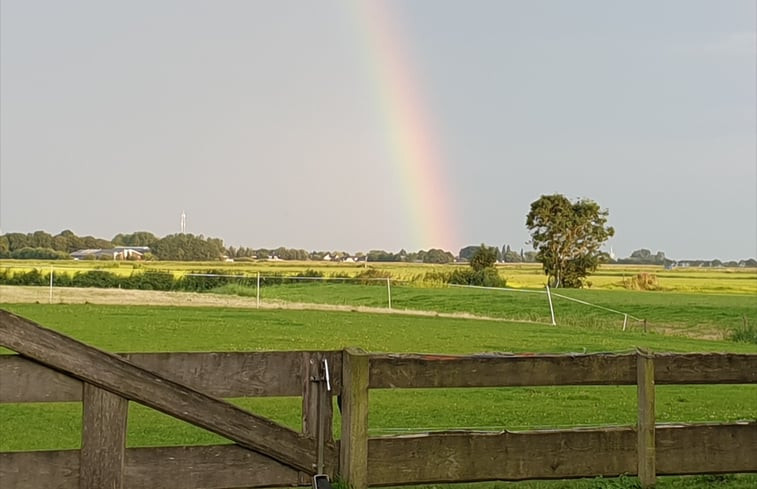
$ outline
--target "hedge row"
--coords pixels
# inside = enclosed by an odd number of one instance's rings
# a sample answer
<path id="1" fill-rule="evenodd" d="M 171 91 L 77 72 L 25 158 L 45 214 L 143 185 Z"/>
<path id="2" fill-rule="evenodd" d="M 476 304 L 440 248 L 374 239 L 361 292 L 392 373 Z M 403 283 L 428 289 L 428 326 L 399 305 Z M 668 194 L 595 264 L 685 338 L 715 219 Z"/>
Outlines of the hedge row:
<path id="1" fill-rule="evenodd" d="M 155 271 L 135 272 L 129 276 L 123 276 L 102 270 L 93 270 L 70 274 L 63 272 L 54 272 L 53 285 L 59 287 L 70 287 L 115 288 L 145 290 L 205 292 L 231 284 L 252 287 L 256 286 L 257 278 L 243 275 L 231 275 L 226 271 L 213 270 L 191 273 L 177 278 L 170 272 Z M 456 284 L 495 287 L 505 287 L 505 280 L 499 276 L 496 270 L 492 268 L 476 271 L 469 269 L 460 269 L 449 272 L 433 272 L 415 277 L 415 281 L 426 283 Z M 48 286 L 50 282 L 50 271 L 45 272 L 35 269 L 23 272 L 13 272 L 9 269 L 0 270 L 0 285 Z M 329 277 L 332 281 L 342 279 L 344 283 L 362 285 L 383 285 L 382 279 L 391 279 L 390 272 L 373 269 L 367 269 L 353 276 L 345 274 Z M 296 283 L 304 284 L 317 282 L 317 280 L 303 282 L 301 278 L 324 278 L 324 273 L 309 269 L 292 277 L 275 274 L 261 277 L 260 287 Z"/>
<path id="2" fill-rule="evenodd" d="M 136 272 L 129 276 L 123 276 L 102 270 L 94 270 L 70 274 L 63 272 L 53 272 L 53 287 L 71 287 L 116 288 L 146 290 L 206 292 L 230 284 L 255 287 L 258 278 L 242 275 L 229 275 L 227 271 L 214 270 L 192 273 L 176 278 L 171 272 L 152 271 Z M 36 269 L 24 272 L 14 272 L 7 269 L 0 271 L 0 285 L 50 286 L 50 271 L 44 272 Z M 270 274 L 260 278 L 261 287 L 291 283 L 309 284 L 317 281 L 302 281 L 302 278 L 324 278 L 323 272 L 308 269 L 292 278 L 278 274 Z M 344 283 L 361 284 L 375 284 L 375 278 L 389 278 L 387 272 L 368 270 L 355 276 L 341 275 L 332 279 L 344 279 Z"/>
<path id="3" fill-rule="evenodd" d="M 53 276 L 53 285 L 59 287 L 77 287 L 114 288 L 167 291 L 187 291 L 202 292 L 230 283 L 238 279 L 228 276 L 205 276 L 189 275 L 177 278 L 169 272 L 149 271 L 123 276 L 101 270 L 71 273 L 55 272 Z M 48 286 L 50 282 L 50 272 L 42 272 L 38 270 L 12 273 L 7 269 L 0 272 L 0 285 L 7 285 Z"/>

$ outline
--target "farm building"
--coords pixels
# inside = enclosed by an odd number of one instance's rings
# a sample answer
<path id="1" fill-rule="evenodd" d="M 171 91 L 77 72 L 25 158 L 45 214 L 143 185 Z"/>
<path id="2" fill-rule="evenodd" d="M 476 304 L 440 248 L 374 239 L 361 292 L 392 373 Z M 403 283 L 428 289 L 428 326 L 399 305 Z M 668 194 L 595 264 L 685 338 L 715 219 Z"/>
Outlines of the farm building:
<path id="1" fill-rule="evenodd" d="M 150 248 L 143 246 L 137 246 L 133 247 L 117 247 L 110 249 L 86 249 L 73 252 L 69 255 L 75 260 L 90 259 L 104 259 L 123 260 L 127 259 L 136 260 L 140 260 L 143 258 L 144 254 L 150 252 Z"/>

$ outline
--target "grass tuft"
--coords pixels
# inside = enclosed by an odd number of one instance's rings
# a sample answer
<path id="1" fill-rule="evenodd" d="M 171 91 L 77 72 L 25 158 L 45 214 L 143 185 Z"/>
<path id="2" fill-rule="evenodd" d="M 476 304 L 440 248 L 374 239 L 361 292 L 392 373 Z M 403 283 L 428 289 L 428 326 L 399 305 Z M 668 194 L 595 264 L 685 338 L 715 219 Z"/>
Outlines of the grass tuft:
<path id="1" fill-rule="evenodd" d="M 739 342 L 757 344 L 757 325 L 753 324 L 748 324 L 746 320 L 745 320 L 743 325 L 733 330 L 730 335 L 730 339 L 735 342 Z"/>

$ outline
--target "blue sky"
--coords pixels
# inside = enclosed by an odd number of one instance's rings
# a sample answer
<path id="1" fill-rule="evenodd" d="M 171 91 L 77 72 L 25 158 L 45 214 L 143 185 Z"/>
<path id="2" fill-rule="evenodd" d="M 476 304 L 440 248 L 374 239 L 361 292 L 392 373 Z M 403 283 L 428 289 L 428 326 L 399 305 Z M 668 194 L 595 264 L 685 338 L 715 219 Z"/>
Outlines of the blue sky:
<path id="1" fill-rule="evenodd" d="M 665 251 L 669 257 L 738 259 L 757 255 L 756 3 L 752 1 L 443 1 L 383 2 L 395 21 L 402 53 L 410 63 L 441 158 L 437 166 L 450 183 L 448 199 L 455 209 L 456 244 L 415 241 L 401 180 L 390 161 L 377 97 L 376 62 L 360 39 L 372 20 L 358 17 L 349 2 L 143 1 L 127 2 L 4 0 L 0 3 L 0 222 L 1 232 L 60 231 L 64 229 L 108 238 L 117 233 L 145 230 L 161 235 L 178 232 L 180 211 L 187 211 L 189 232 L 222 238 L 230 245 L 342 250 L 450 248 L 480 243 L 526 248 L 525 216 L 531 202 L 543 194 L 562 193 L 571 198 L 589 197 L 608 209 L 617 234 L 610 242 L 617 255 L 626 256 L 639 247 Z"/>

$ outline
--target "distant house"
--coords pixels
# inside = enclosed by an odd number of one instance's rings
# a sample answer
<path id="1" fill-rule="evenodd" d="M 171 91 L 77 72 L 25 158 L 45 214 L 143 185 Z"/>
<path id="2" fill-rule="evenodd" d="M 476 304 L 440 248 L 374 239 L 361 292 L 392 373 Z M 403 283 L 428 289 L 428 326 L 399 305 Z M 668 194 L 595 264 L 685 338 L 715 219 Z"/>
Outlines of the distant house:
<path id="1" fill-rule="evenodd" d="M 141 260 L 145 256 L 143 255 L 151 251 L 149 247 L 145 246 L 132 246 L 130 247 L 116 247 L 112 250 L 116 253 L 115 254 L 121 257 L 120 259 L 136 259 Z"/>
<path id="2" fill-rule="evenodd" d="M 86 249 L 73 252 L 69 255 L 75 260 L 93 259 L 132 260 L 143 260 L 144 254 L 150 252 L 150 248 L 145 246 L 140 246 L 128 247 L 120 246 L 110 249 Z"/>

